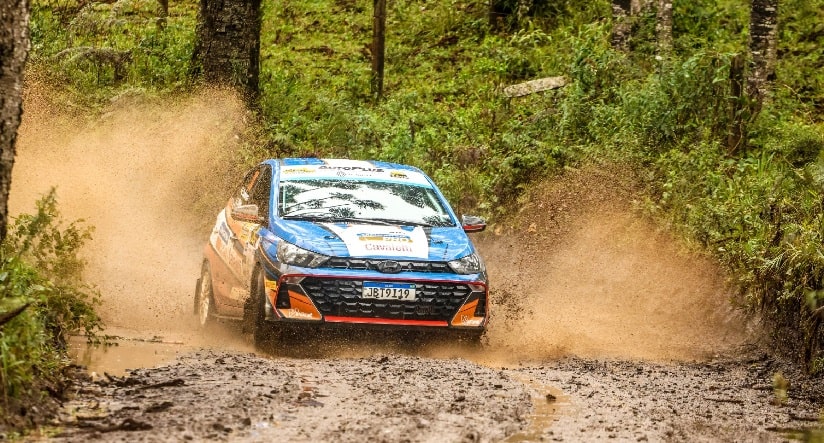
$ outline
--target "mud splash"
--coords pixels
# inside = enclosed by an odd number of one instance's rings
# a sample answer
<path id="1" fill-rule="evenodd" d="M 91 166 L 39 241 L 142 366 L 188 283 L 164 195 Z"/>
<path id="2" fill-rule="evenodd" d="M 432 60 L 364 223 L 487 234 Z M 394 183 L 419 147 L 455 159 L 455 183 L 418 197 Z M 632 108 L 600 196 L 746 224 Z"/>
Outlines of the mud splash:
<path id="1" fill-rule="evenodd" d="M 102 315 L 107 324 L 157 334 L 162 330 L 191 329 L 191 297 L 206 234 L 203 213 L 215 213 L 225 195 L 224 188 L 230 174 L 227 160 L 235 150 L 244 127 L 244 110 L 239 100 L 225 92 L 207 91 L 175 100 L 158 100 L 139 95 L 125 95 L 117 99 L 102 116 L 89 122 L 49 104 L 49 89 L 35 83 L 27 86 L 11 191 L 10 214 L 31 211 L 37 198 L 55 185 L 61 211 L 69 219 L 81 218 L 95 227 L 94 239 L 84 250 L 88 261 L 87 280 L 99 287 L 103 301 Z"/>
<path id="2" fill-rule="evenodd" d="M 733 295 L 717 265 L 709 259 L 689 250 L 665 231 L 633 210 L 632 199 L 636 192 L 625 171 L 606 168 L 590 169 L 571 172 L 533 193 L 521 214 L 512 225 L 495 229 L 479 242 L 490 272 L 494 318 L 487 337 L 492 359 L 501 358 L 505 362 L 551 358 L 568 355 L 656 360 L 687 360 L 702 359 L 727 351 L 743 342 L 747 334 L 743 316 L 732 307 Z"/>

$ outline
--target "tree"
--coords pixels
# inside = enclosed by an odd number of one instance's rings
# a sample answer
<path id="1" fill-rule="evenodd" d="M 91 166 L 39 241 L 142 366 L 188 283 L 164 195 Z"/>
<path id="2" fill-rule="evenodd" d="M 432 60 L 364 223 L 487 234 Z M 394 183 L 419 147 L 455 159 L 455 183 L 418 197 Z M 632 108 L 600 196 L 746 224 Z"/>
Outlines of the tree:
<path id="1" fill-rule="evenodd" d="M 776 61 L 778 0 L 752 0 L 749 33 L 749 50 L 750 54 L 749 71 L 745 81 L 744 59 L 740 55 L 732 58 L 730 68 L 730 122 L 727 138 L 727 150 L 730 155 L 747 148 L 748 125 L 756 118 L 762 107 L 764 99 L 768 95 Z"/>
<path id="2" fill-rule="evenodd" d="M 0 4 L 0 241 L 6 238 L 8 217 L 8 197 L 10 188 L 12 168 L 14 163 L 16 138 L 22 115 L 22 91 L 24 68 L 30 46 L 29 27 L 29 0 L 3 0 Z"/>
<path id="3" fill-rule="evenodd" d="M 750 69 L 747 81 L 747 93 L 752 103 L 752 115 L 754 116 L 760 111 L 764 98 L 768 94 L 776 60 L 778 0 L 752 0 L 749 31 Z"/>
<path id="4" fill-rule="evenodd" d="M 386 0 L 374 0 L 373 19 L 372 65 L 371 78 L 371 89 L 372 95 L 375 100 L 379 100 L 383 94 L 385 46 Z"/>
<path id="5" fill-rule="evenodd" d="M 631 0 L 611 0 L 612 10 L 613 26 L 611 40 L 613 48 L 624 51 L 628 50 L 629 41 L 631 30 L 631 10 L 632 4 Z"/>
<path id="6" fill-rule="evenodd" d="M 664 56 L 670 53 L 672 48 L 672 33 L 673 7 L 672 0 L 658 0 L 657 11 L 656 28 L 657 52 L 659 56 Z"/>
<path id="7" fill-rule="evenodd" d="M 248 102 L 255 102 L 259 94 L 260 37 L 261 21 L 260 0 L 200 0 L 200 6 L 193 59 L 193 75 L 201 75 L 208 83 L 238 88 L 244 93 Z"/>

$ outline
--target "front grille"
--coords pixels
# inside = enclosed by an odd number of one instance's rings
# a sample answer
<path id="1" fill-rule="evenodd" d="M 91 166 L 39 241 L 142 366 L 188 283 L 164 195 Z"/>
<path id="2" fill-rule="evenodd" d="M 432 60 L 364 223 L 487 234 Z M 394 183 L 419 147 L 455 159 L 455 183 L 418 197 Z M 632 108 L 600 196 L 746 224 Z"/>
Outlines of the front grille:
<path id="1" fill-rule="evenodd" d="M 437 283 L 415 283 L 417 299 L 412 301 L 366 299 L 361 298 L 363 281 L 329 278 L 306 277 L 301 285 L 323 315 L 412 320 L 441 320 L 450 321 L 471 292 L 468 286 L 463 284 Z"/>
<path id="2" fill-rule="evenodd" d="M 325 263 L 324 267 L 340 269 L 365 270 L 370 270 L 379 271 L 378 264 L 384 260 L 341 257 L 333 257 Z M 401 268 L 400 272 L 444 273 L 455 273 L 446 262 L 412 261 L 407 261 L 395 260 L 400 264 Z"/>

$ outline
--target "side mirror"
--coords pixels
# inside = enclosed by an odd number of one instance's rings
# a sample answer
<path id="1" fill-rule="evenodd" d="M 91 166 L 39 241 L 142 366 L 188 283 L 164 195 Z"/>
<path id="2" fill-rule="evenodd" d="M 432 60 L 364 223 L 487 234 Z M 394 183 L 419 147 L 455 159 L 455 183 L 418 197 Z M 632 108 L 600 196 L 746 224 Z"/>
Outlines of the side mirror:
<path id="1" fill-rule="evenodd" d="M 262 224 L 265 220 L 260 215 L 258 206 L 253 204 L 246 205 L 239 205 L 232 208 L 231 213 L 231 217 L 236 220 L 243 222 L 247 222 L 251 223 Z"/>
<path id="2" fill-rule="evenodd" d="M 480 217 L 472 215 L 462 215 L 462 226 L 464 231 L 468 233 L 476 232 L 480 232 L 484 230 L 487 226 L 485 220 Z"/>

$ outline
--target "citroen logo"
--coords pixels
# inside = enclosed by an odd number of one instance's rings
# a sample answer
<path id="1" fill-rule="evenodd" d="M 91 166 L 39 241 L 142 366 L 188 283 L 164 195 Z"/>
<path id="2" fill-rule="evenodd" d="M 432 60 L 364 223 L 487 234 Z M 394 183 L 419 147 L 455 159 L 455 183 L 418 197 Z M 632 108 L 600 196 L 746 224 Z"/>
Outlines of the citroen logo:
<path id="1" fill-rule="evenodd" d="M 399 262 L 392 260 L 386 260 L 376 264 L 377 270 L 383 273 L 398 273 L 402 270 L 402 266 Z"/>

